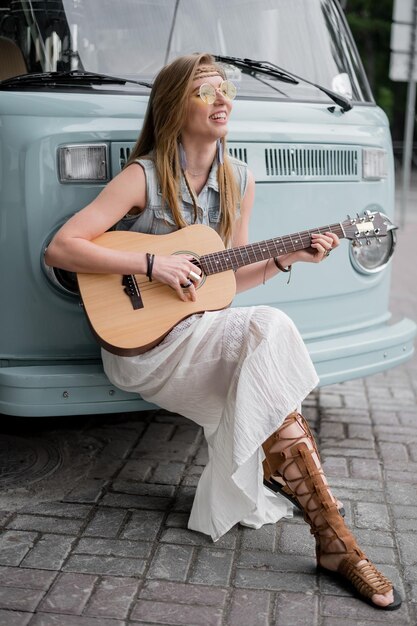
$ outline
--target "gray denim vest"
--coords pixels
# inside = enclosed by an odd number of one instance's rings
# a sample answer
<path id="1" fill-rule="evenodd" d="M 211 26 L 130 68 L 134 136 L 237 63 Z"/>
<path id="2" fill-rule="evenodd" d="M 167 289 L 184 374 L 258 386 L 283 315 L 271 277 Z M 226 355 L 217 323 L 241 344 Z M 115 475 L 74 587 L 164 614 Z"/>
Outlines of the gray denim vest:
<path id="1" fill-rule="evenodd" d="M 132 215 L 128 214 L 117 223 L 116 230 L 127 230 L 149 234 L 167 234 L 178 229 L 171 212 L 168 207 L 163 208 L 161 191 L 153 161 L 149 159 L 137 159 L 136 162 L 140 164 L 144 169 L 146 181 L 147 203 L 145 209 L 139 214 Z M 193 202 L 183 176 L 181 179 L 180 184 L 183 218 L 187 224 L 203 224 L 208 225 L 219 232 L 221 215 L 220 208 L 220 198 L 217 177 L 217 162 L 214 162 L 206 183 L 197 198 L 197 215 L 195 219 Z M 248 176 L 246 164 L 230 156 L 231 161 L 242 197 L 246 190 Z M 237 207 L 237 217 L 240 213 L 240 207 Z"/>

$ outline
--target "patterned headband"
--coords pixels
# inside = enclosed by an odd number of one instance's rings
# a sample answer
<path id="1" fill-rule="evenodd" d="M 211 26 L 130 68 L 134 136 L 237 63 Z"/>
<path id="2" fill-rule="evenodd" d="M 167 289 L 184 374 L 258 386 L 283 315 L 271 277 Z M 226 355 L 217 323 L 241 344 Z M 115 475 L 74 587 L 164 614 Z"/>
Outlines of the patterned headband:
<path id="1" fill-rule="evenodd" d="M 194 79 L 207 78 L 205 77 L 219 76 L 224 78 L 222 71 L 216 65 L 211 64 L 202 65 L 198 66 L 195 72 Z"/>

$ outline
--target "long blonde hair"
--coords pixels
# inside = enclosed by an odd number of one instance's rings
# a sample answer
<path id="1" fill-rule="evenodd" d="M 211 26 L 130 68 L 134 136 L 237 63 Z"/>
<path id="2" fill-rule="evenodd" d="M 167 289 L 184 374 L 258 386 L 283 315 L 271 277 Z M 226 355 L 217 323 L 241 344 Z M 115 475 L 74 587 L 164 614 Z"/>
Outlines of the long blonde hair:
<path id="1" fill-rule="evenodd" d="M 179 140 L 183 123 L 186 116 L 190 93 L 197 68 L 201 65 L 215 65 L 220 75 L 224 77 L 224 70 L 215 63 L 214 58 L 209 54 L 194 54 L 179 57 L 160 70 L 153 84 L 142 130 L 128 161 L 127 166 L 139 158 L 152 156 L 161 188 L 163 205 L 167 205 L 170 209 L 177 225 L 181 228 L 187 225 L 182 216 L 180 204 L 180 181 L 181 169 L 179 153 Z M 226 148 L 226 139 L 222 138 L 224 162 L 218 166 L 218 179 L 221 211 L 220 234 L 225 243 L 230 243 L 236 213 L 236 209 L 241 199 L 240 190 Z M 185 174 L 186 181 L 193 199 L 195 214 L 197 211 L 196 199 Z"/>

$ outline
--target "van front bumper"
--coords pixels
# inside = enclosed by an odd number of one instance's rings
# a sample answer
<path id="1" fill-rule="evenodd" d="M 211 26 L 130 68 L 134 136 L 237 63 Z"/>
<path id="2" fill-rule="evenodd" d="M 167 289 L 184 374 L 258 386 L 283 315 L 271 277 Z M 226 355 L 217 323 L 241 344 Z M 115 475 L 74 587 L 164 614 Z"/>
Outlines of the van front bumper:
<path id="1" fill-rule="evenodd" d="M 62 362 L 45 365 L 25 365 L 0 368 L 0 412 L 8 415 L 36 417 L 126 412 L 157 409 L 158 407 L 143 400 L 138 395 L 122 391 L 112 386 L 103 371 L 101 363 L 75 364 Z M 415 323 L 407 318 L 391 326 L 385 325 L 361 332 L 344 334 L 324 339 L 307 340 L 306 343 L 320 378 L 320 386 L 333 384 L 360 377 L 368 376 L 400 364 L 410 359 L 414 351 L 413 341 L 417 328 Z"/>

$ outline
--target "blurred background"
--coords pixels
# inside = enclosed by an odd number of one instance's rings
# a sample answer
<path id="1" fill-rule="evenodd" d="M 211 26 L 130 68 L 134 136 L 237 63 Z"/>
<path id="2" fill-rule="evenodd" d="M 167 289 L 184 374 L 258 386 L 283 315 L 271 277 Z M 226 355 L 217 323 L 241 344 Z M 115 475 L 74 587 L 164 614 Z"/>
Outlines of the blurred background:
<path id="1" fill-rule="evenodd" d="M 401 167 L 407 95 L 407 82 L 391 81 L 389 77 L 390 53 L 390 42 L 394 0 L 340 0 L 354 37 L 377 104 L 384 110 L 390 121 L 397 174 Z M 417 147 L 414 134 L 412 168 L 413 166 L 413 179 L 416 175 L 417 165 Z"/>

